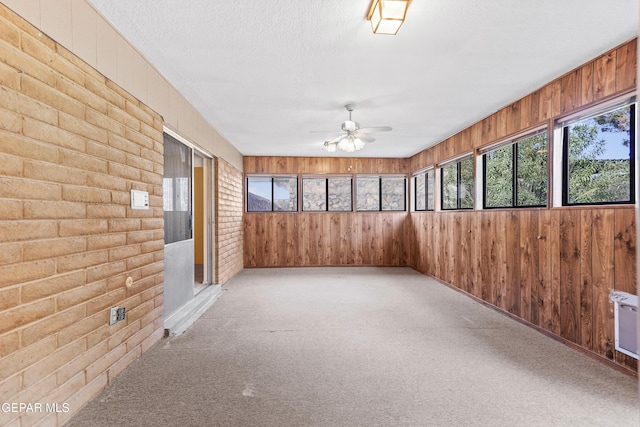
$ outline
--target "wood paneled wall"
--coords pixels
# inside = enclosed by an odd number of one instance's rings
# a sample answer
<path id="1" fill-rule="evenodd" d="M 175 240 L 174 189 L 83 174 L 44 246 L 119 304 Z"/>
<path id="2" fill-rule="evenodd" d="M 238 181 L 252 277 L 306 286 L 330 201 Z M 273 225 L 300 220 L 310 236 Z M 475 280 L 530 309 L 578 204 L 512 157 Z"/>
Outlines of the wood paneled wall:
<path id="1" fill-rule="evenodd" d="M 396 265 L 407 265 L 460 289 L 565 341 L 635 372 L 638 361 L 614 350 L 613 304 L 608 300 L 612 289 L 636 293 L 636 229 L 634 208 L 630 206 L 593 206 L 589 207 L 396 213 L 295 213 L 245 214 L 245 266 Z M 407 159 L 245 157 L 244 168 L 246 173 L 284 174 L 407 173 L 433 165 L 543 124 L 553 125 L 555 119 L 610 98 L 632 91 L 636 86 L 637 40 L 632 40 L 548 84 L 446 140 Z"/>
<path id="2" fill-rule="evenodd" d="M 613 361 L 621 367 L 636 371 L 638 361 L 614 350 L 613 304 L 609 300 L 609 293 L 614 289 L 636 294 L 636 242 L 635 211 L 633 207 L 614 207 L 593 206 L 534 209 L 467 211 L 449 212 L 412 212 L 409 227 L 413 233 L 407 244 L 408 264 L 417 270 L 437 278 L 583 349 Z M 545 123 L 552 126 L 556 119 L 611 97 L 633 91 L 636 86 L 636 64 L 637 40 L 632 40 L 563 76 L 437 145 L 411 157 L 411 170 L 415 171 Z"/>
<path id="3" fill-rule="evenodd" d="M 407 212 L 330 212 L 310 213 L 306 212 L 284 213 L 275 212 L 271 213 L 245 213 L 244 218 L 244 267 L 326 266 L 357 265 L 406 266 L 403 242 L 408 234 Z M 358 174 L 379 173 L 400 174 L 408 172 L 409 159 L 285 157 L 244 157 L 244 170 L 246 174 Z"/>

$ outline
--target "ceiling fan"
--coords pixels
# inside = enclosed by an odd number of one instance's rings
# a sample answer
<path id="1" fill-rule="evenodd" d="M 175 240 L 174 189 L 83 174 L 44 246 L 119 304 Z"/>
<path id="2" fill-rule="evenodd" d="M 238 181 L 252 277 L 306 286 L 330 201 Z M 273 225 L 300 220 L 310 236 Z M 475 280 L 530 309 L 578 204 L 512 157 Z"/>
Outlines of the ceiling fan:
<path id="1" fill-rule="evenodd" d="M 337 147 L 338 148 L 346 152 L 353 152 L 362 149 L 366 142 L 374 142 L 375 138 L 369 134 L 376 132 L 384 132 L 393 130 L 390 126 L 367 127 L 361 128 L 359 124 L 352 120 L 352 112 L 355 108 L 355 104 L 348 104 L 344 106 L 349 113 L 349 119 L 341 124 L 342 134 L 332 140 L 323 142 L 325 149 L 329 152 L 335 152 Z"/>

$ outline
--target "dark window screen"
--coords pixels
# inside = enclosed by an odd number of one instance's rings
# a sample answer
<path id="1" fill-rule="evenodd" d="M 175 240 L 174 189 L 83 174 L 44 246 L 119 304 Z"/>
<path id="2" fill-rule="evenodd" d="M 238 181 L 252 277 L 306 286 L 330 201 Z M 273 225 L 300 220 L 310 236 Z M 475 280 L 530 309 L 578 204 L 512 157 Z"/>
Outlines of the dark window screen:
<path id="1" fill-rule="evenodd" d="M 192 237 L 191 223 L 192 207 L 191 197 L 192 175 L 192 166 L 191 149 L 165 133 L 164 138 L 164 163 L 163 196 L 165 231 L 165 244 L 186 240 Z"/>

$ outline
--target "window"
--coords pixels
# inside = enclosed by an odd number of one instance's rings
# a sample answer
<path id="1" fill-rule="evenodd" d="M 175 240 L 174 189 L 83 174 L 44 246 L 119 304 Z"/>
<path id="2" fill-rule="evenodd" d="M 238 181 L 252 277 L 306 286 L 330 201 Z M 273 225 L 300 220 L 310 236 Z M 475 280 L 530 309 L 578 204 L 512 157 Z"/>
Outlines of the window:
<path id="1" fill-rule="evenodd" d="M 192 156 L 191 149 L 166 133 L 163 135 L 164 141 L 164 165 L 163 188 L 163 204 L 165 231 L 165 244 L 187 240 L 192 238 L 192 229 L 191 225 L 192 209 L 191 193 L 192 187 Z"/>
<path id="2" fill-rule="evenodd" d="M 258 176 L 249 176 L 247 179 L 247 198 L 246 200 L 247 212 L 262 212 L 279 211 L 290 212 L 297 211 L 297 177 L 285 176 L 278 177 Z"/>
<path id="3" fill-rule="evenodd" d="M 547 192 L 548 170 L 547 166 L 548 150 L 548 135 L 545 131 L 523 137 L 505 146 L 486 152 L 483 156 L 484 182 L 484 208 L 490 208 L 547 206 Z"/>
<path id="4" fill-rule="evenodd" d="M 348 177 L 310 178 L 303 178 L 303 211 L 332 211 L 343 212 L 352 210 L 352 179 Z"/>
<path id="5" fill-rule="evenodd" d="M 434 210 L 434 169 L 429 169 L 414 176 L 414 189 L 415 211 L 430 211 Z"/>
<path id="6" fill-rule="evenodd" d="M 474 174 L 473 173 L 473 157 L 470 156 L 463 159 L 441 166 L 441 206 L 443 210 L 464 209 L 473 209 Z"/>
<path id="7" fill-rule="evenodd" d="M 406 177 L 402 176 L 362 176 L 356 178 L 356 209 L 359 211 L 406 211 Z"/>
<path id="8" fill-rule="evenodd" d="M 563 124 L 563 181 L 562 196 L 564 205 L 604 204 L 617 203 L 634 203 L 635 197 L 634 177 L 635 171 L 635 104 L 628 102 L 624 106 L 619 105 Z"/>

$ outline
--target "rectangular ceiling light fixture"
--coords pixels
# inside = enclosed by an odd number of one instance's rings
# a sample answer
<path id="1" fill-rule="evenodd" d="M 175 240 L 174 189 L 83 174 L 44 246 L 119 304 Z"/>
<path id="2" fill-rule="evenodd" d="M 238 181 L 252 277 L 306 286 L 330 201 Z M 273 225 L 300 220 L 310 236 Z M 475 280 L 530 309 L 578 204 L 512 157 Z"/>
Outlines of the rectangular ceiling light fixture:
<path id="1" fill-rule="evenodd" d="M 369 12 L 367 18 L 371 23 L 374 34 L 384 34 L 395 35 L 405 20 L 406 14 L 410 0 L 372 0 Z"/>

